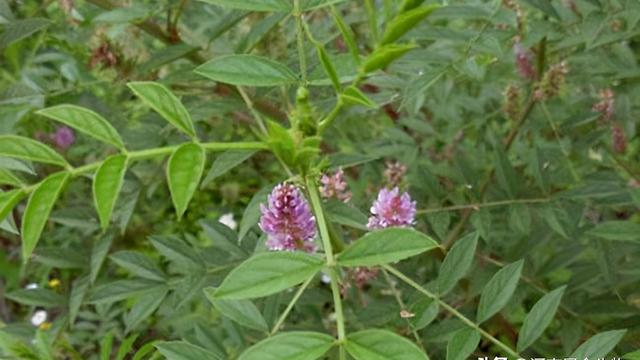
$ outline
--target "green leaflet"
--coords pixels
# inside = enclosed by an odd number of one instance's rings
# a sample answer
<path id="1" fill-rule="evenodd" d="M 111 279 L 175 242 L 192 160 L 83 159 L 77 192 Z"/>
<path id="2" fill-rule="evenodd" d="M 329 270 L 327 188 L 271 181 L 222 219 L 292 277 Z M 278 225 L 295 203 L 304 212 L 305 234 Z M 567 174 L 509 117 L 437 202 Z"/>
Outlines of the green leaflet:
<path id="1" fill-rule="evenodd" d="M 236 85 L 247 86 L 274 86 L 294 84 L 298 81 L 297 75 L 285 65 L 265 57 L 252 55 L 225 55 L 213 59 L 193 70 L 199 74 L 215 81 Z"/>
<path id="2" fill-rule="evenodd" d="M 456 332 L 447 345 L 447 360 L 466 360 L 472 352 L 476 349 L 480 341 L 480 335 L 474 328 L 465 328 Z"/>
<path id="3" fill-rule="evenodd" d="M 475 232 L 464 237 L 455 243 L 445 258 L 441 266 L 438 278 L 438 289 L 440 294 L 443 295 L 450 291 L 466 273 L 472 264 L 478 240 L 479 234 Z"/>
<path id="4" fill-rule="evenodd" d="M 383 45 L 391 43 L 398 39 L 417 25 L 421 21 L 441 6 L 436 4 L 432 4 L 414 8 L 398 15 L 388 23 L 380 43 Z"/>
<path id="5" fill-rule="evenodd" d="M 166 87 L 160 83 L 152 82 L 131 82 L 126 85 L 148 105 L 174 126 L 194 139 L 196 135 L 195 129 L 190 115 L 184 106 L 176 96 Z"/>
<path id="6" fill-rule="evenodd" d="M 488 319 L 502 309 L 507 303 L 515 291 L 520 277 L 524 261 L 520 260 L 501 268 L 490 280 L 484 288 L 481 296 L 477 311 L 477 322 L 481 323 Z"/>
<path id="7" fill-rule="evenodd" d="M 392 62 L 399 58 L 409 51 L 415 48 L 415 45 L 405 44 L 388 44 L 378 48 L 372 53 L 365 58 L 362 64 L 362 71 L 365 73 L 369 73 L 379 69 L 384 69 Z"/>
<path id="8" fill-rule="evenodd" d="M 297 331 L 282 333 L 259 342 L 242 353 L 238 360 L 314 360 L 321 357 L 333 346 L 335 339 L 328 335 L 322 333 Z"/>
<path id="9" fill-rule="evenodd" d="M 94 201 L 102 228 L 107 229 L 113 210 L 122 187 L 127 166 L 127 155 L 115 155 L 106 159 L 100 166 L 96 172 L 92 186 Z"/>
<path id="10" fill-rule="evenodd" d="M 403 337 L 387 330 L 370 329 L 352 333 L 347 335 L 347 340 L 344 346 L 351 356 L 358 360 L 424 360 L 429 358 L 414 343 Z"/>
<path id="11" fill-rule="evenodd" d="M 535 342 L 536 339 L 541 336 L 553 319 L 565 290 L 566 286 L 562 286 L 543 296 L 533 307 L 525 319 L 519 333 L 517 345 L 518 351 L 522 351 Z"/>
<path id="12" fill-rule="evenodd" d="M 110 259 L 118 265 L 126 269 L 133 274 L 143 278 L 159 281 L 164 281 L 168 278 L 161 269 L 151 259 L 139 252 L 133 251 L 123 250 L 110 255 Z"/>
<path id="13" fill-rule="evenodd" d="M 21 228 L 22 240 L 22 257 L 24 262 L 28 261 L 39 239 L 53 207 L 60 193 L 70 176 L 68 172 L 61 172 L 52 175 L 43 180 L 32 193 L 28 201 L 24 214 Z"/>
<path id="14" fill-rule="evenodd" d="M 0 156 L 4 156 L 21 159 L 34 161 L 43 163 L 47 163 L 62 166 L 68 166 L 67 161 L 59 154 L 54 150 L 47 146 L 39 142 L 25 137 L 10 135 L 0 135 Z"/>
<path id="15" fill-rule="evenodd" d="M 246 327 L 264 332 L 268 332 L 269 328 L 264 318 L 254 303 L 249 300 L 221 300 L 215 298 L 215 288 L 211 287 L 204 288 L 205 295 L 215 308 L 223 315 L 233 320 L 239 324 Z"/>
<path id="16" fill-rule="evenodd" d="M 337 256 L 337 263 L 343 266 L 372 266 L 386 264 L 404 259 L 438 247 L 438 243 L 426 235 L 412 229 L 406 228 L 390 228 L 379 230 L 368 233 L 361 238 L 355 241 Z"/>
<path id="17" fill-rule="evenodd" d="M 40 110 L 37 113 L 44 116 L 72 127 L 77 130 L 104 142 L 111 144 L 120 149 L 124 149 L 124 144 L 120 136 L 110 123 L 101 116 L 93 111 L 79 106 L 64 104 Z"/>
<path id="18" fill-rule="evenodd" d="M 223 360 L 215 354 L 201 347 L 191 344 L 185 341 L 170 341 L 168 342 L 161 342 L 154 344 L 158 351 L 168 359 L 173 360 Z"/>
<path id="19" fill-rule="evenodd" d="M 582 359 L 586 358 L 593 359 L 601 358 L 607 356 L 612 351 L 619 341 L 623 338 L 627 331 L 626 328 L 622 330 L 612 330 L 599 333 L 590 338 L 578 347 L 571 356 L 573 358 Z"/>
<path id="20" fill-rule="evenodd" d="M 324 264 L 321 258 L 300 252 L 268 252 L 256 255 L 248 259 L 231 271 L 213 295 L 215 299 L 241 299 L 262 297 L 267 296 L 297 285 L 320 271 Z"/>
<path id="21" fill-rule="evenodd" d="M 204 150 L 200 145 L 193 143 L 187 143 L 177 148 L 170 157 L 167 167 L 167 177 L 169 187 L 178 218 L 181 218 L 185 211 L 198 186 L 204 170 L 205 160 L 205 154 Z"/>

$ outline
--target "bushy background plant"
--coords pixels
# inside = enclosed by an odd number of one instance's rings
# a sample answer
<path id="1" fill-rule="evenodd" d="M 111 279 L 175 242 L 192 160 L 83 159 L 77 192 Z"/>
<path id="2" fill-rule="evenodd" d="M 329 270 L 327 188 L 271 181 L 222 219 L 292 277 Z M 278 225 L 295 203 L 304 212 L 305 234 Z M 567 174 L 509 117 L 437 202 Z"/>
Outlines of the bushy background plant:
<path id="1" fill-rule="evenodd" d="M 441 3 L 417 0 L 204 0 L 200 1 L 0 0 L 1 93 L 0 98 L 0 273 L 0 357 L 14 359 L 369 359 L 464 359 L 468 357 L 640 358 L 640 165 L 638 64 L 640 3 L 635 0 L 458 0 Z M 304 213 L 285 225 L 296 251 L 275 251 L 266 214 L 267 197 L 279 183 L 291 188 Z M 374 200 L 396 186 L 407 196 L 401 203 L 392 192 L 387 208 Z M 401 204 L 405 212 L 390 221 L 367 220 L 386 209 L 397 212 Z M 306 215 L 313 216 L 311 228 L 295 228 Z"/>

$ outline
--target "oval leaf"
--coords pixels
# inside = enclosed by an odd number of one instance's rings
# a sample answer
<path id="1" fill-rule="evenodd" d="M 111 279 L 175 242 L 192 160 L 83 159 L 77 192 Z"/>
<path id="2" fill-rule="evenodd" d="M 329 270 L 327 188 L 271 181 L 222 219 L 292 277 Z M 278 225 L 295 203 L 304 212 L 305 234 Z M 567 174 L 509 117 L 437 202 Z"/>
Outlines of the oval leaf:
<path id="1" fill-rule="evenodd" d="M 161 281 L 165 281 L 167 277 L 161 269 L 149 258 L 141 253 L 133 251 L 124 250 L 110 255 L 110 259 L 133 274 L 146 279 Z"/>
<path id="2" fill-rule="evenodd" d="M 205 161 L 205 154 L 204 150 L 200 145 L 193 143 L 187 143 L 177 148 L 170 157 L 167 168 L 167 178 L 171 195 L 178 217 L 181 218 L 185 211 L 198 186 L 203 173 Z"/>
<path id="3" fill-rule="evenodd" d="M 276 293 L 300 283 L 319 272 L 324 263 L 320 258 L 302 252 L 268 252 L 256 255 L 248 259 L 231 271 L 213 295 L 217 299 L 237 299 L 262 297 Z"/>
<path id="4" fill-rule="evenodd" d="M 596 227 L 588 231 L 587 234 L 608 240 L 619 241 L 623 241 L 640 242 L 640 224 L 629 221 L 607 221 L 597 225 Z"/>
<path id="5" fill-rule="evenodd" d="M 474 328 L 466 328 L 456 332 L 447 345 L 447 353 L 446 360 L 465 360 L 478 346 L 480 339 L 480 335 Z"/>
<path id="6" fill-rule="evenodd" d="M 160 83 L 152 82 L 133 82 L 126 84 L 130 89 L 148 105 L 161 115 L 165 119 L 180 130 L 191 137 L 195 137 L 195 130 L 190 115 L 181 102 L 169 89 Z"/>
<path id="7" fill-rule="evenodd" d="M 545 330 L 552 320 L 557 310 L 566 287 L 563 286 L 552 291 L 544 296 L 534 305 L 529 314 L 526 316 L 521 329 L 519 333 L 517 345 L 517 350 L 522 351 L 532 344 Z"/>
<path id="8" fill-rule="evenodd" d="M 164 342 L 156 343 L 155 346 L 161 354 L 170 360 L 215 360 L 222 359 L 215 354 L 201 347 L 182 341 L 172 341 L 170 342 Z"/>
<path id="9" fill-rule="evenodd" d="M 392 43 L 417 25 L 421 21 L 429 15 L 440 6 L 436 4 L 430 4 L 432 5 L 421 6 L 400 14 L 389 22 L 384 33 L 381 44 L 385 44 Z"/>
<path id="10" fill-rule="evenodd" d="M 43 288 L 37 288 L 35 289 L 20 289 L 6 294 L 6 298 L 19 303 L 26 305 L 44 307 L 54 307 L 63 306 L 67 303 L 65 297 L 51 290 Z"/>
<path id="11" fill-rule="evenodd" d="M 244 86 L 276 86 L 296 83 L 298 79 L 295 73 L 286 66 L 282 64 L 265 57 L 250 55 L 228 55 L 216 58 L 196 68 L 195 72 L 214 81 Z"/>
<path id="12" fill-rule="evenodd" d="M 232 151 L 227 151 L 219 155 L 214 161 L 210 169 L 201 184 L 201 188 L 202 188 L 209 183 L 218 177 L 223 175 L 249 158 L 257 152 L 254 150 L 230 150 Z"/>
<path id="13" fill-rule="evenodd" d="M 127 159 L 126 155 L 115 155 L 106 159 L 100 166 L 96 172 L 92 187 L 95 206 L 98 214 L 101 226 L 103 229 L 107 228 L 115 205 L 119 194 L 122 187 L 127 165 Z"/>
<path id="14" fill-rule="evenodd" d="M 445 258 L 441 266 L 438 278 L 438 288 L 441 295 L 445 294 L 453 288 L 456 284 L 466 273 L 473 262 L 479 234 L 476 232 L 466 236 L 458 241 L 451 249 Z"/>
<path id="15" fill-rule="evenodd" d="M 205 296 L 220 313 L 241 325 L 250 328 L 261 331 L 268 332 L 268 326 L 262 315 L 253 302 L 246 300 L 226 300 L 216 299 L 214 295 L 215 291 L 215 288 L 209 287 L 204 289 Z"/>
<path id="16" fill-rule="evenodd" d="M 571 358 L 582 359 L 588 358 L 589 359 L 595 359 L 602 358 L 608 355 L 623 337 L 627 330 L 612 330 L 596 334 L 577 348 L 571 356 Z"/>
<path id="17" fill-rule="evenodd" d="M 21 227 L 22 241 L 22 257 L 25 262 L 29 259 L 38 241 L 54 205 L 62 189 L 70 175 L 66 172 L 61 172 L 50 176 L 43 180 L 32 193 L 29 199 L 25 210 Z"/>
<path id="18" fill-rule="evenodd" d="M 406 228 L 389 228 L 368 233 L 354 242 L 341 253 L 338 255 L 337 260 L 340 265 L 347 266 L 372 266 L 385 264 L 398 261 L 438 247 L 438 243 L 426 235 L 412 229 Z"/>
<path id="19" fill-rule="evenodd" d="M 484 288 L 479 302 L 477 314 L 477 322 L 480 323 L 488 319 L 499 311 L 505 306 L 516 289 L 521 273 L 523 265 L 523 259 L 508 265 L 496 273 Z"/>
<path id="20" fill-rule="evenodd" d="M 328 335 L 315 332 L 290 332 L 280 334 L 266 339 L 254 345 L 241 354 L 238 360 L 314 360 L 319 358 L 323 355 L 333 346 L 335 339 Z"/>
<path id="21" fill-rule="evenodd" d="M 37 113 L 44 116 L 69 126 L 79 131 L 102 141 L 113 145 L 120 149 L 124 149 L 124 144 L 119 134 L 111 124 L 100 115 L 91 110 L 81 107 L 73 105 L 64 104 L 40 110 Z"/>
<path id="22" fill-rule="evenodd" d="M 67 166 L 68 164 L 64 158 L 54 150 L 47 146 L 39 142 L 25 137 L 10 135 L 2 135 L 0 138 L 0 156 L 5 156 L 10 157 L 63 166 Z"/>
<path id="23" fill-rule="evenodd" d="M 348 335 L 345 343 L 345 347 L 349 354 L 357 360 L 426 360 L 428 358 L 414 343 L 403 337 L 386 330 L 371 329 L 354 333 Z"/>

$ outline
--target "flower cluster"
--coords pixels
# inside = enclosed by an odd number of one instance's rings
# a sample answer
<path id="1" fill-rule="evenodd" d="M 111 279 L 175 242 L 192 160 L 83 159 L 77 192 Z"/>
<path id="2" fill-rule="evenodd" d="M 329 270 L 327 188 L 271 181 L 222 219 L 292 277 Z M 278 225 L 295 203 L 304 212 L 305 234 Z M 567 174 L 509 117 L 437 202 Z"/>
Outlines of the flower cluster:
<path id="1" fill-rule="evenodd" d="M 58 148 L 65 150 L 72 146 L 75 142 L 75 134 L 73 130 L 68 127 L 65 126 L 58 128 L 56 132 L 51 135 L 51 138 Z"/>
<path id="2" fill-rule="evenodd" d="M 503 105 L 502 109 L 506 117 L 511 120 L 515 120 L 520 117 L 521 109 L 521 98 L 520 89 L 516 86 L 510 83 L 504 92 L 503 97 L 504 95 Z"/>
<path id="3" fill-rule="evenodd" d="M 266 244 L 270 250 L 284 250 L 288 251 L 301 250 L 309 252 L 315 251 L 314 239 L 316 234 L 316 222 L 308 203 L 298 188 L 291 184 L 282 183 L 276 186 L 269 196 L 267 205 L 261 204 L 261 211 L 262 215 L 259 224 L 261 230 L 265 232 L 268 236 Z"/>
<path id="4" fill-rule="evenodd" d="M 321 176 L 320 183 L 321 183 L 320 190 L 321 195 L 325 198 L 332 198 L 334 197 L 344 202 L 348 202 L 351 198 L 352 195 L 350 191 L 346 190 L 348 185 L 344 177 L 344 173 L 341 168 L 333 174 L 325 174 Z"/>
<path id="5" fill-rule="evenodd" d="M 268 197 L 267 204 L 260 204 L 261 214 L 259 226 L 268 236 L 266 246 L 271 250 L 282 250 L 291 251 L 300 250 L 311 252 L 316 250 L 314 239 L 316 235 L 316 221 L 308 203 L 299 188 L 291 184 L 284 183 L 276 186 Z M 416 204 L 407 192 L 401 193 L 399 189 L 396 187 L 390 190 L 386 188 L 381 189 L 371 208 L 371 214 L 367 226 L 371 230 L 393 227 L 407 227 L 413 225 L 416 212 Z M 324 175 L 327 180 L 322 183 L 325 193 L 336 197 L 335 188 L 329 192 L 328 188 L 338 183 L 341 195 L 345 189 L 341 171 L 332 176 Z"/>
<path id="6" fill-rule="evenodd" d="M 592 110 L 600 113 L 603 121 L 608 122 L 612 120 L 615 114 L 615 100 L 613 91 L 610 89 L 605 89 L 600 91 L 599 96 L 600 101 L 593 105 Z"/>
<path id="7" fill-rule="evenodd" d="M 411 200 L 410 195 L 406 192 L 401 194 L 398 188 L 396 187 L 391 190 L 384 188 L 380 190 L 377 198 L 370 209 L 371 215 L 368 222 L 367 227 L 372 230 L 390 227 L 407 227 L 413 225 L 416 212 L 416 202 Z"/>
<path id="8" fill-rule="evenodd" d="M 565 82 L 566 75 L 569 71 L 565 61 L 558 63 L 551 66 L 544 75 L 542 80 L 535 90 L 535 97 L 539 100 L 546 100 L 556 96 L 559 94 L 561 89 Z"/>
<path id="9" fill-rule="evenodd" d="M 390 161 L 385 164 L 384 176 L 388 185 L 394 187 L 400 185 L 407 171 L 407 167 L 403 164 L 399 162 L 390 162 Z"/>

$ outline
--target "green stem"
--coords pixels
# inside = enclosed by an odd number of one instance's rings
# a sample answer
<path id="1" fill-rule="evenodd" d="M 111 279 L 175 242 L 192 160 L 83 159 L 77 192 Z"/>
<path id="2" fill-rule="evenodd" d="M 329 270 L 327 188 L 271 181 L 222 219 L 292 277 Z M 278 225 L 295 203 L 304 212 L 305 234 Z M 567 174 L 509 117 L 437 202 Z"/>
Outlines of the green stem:
<path id="1" fill-rule="evenodd" d="M 310 175 L 306 179 L 306 184 L 312 208 L 316 218 L 327 262 L 328 272 L 330 277 L 330 281 L 336 316 L 338 339 L 338 343 L 342 345 L 346 338 L 344 315 L 342 305 L 342 301 L 339 286 L 339 275 L 336 267 L 335 260 L 331 243 L 329 228 L 328 228 L 317 187 L 315 180 Z M 344 347 L 340 345 L 340 359 L 346 359 Z"/>
<path id="2" fill-rule="evenodd" d="M 307 66 L 306 55 L 304 47 L 304 33 L 302 19 L 302 12 L 300 6 L 300 0 L 294 0 L 294 4 L 293 15 L 296 20 L 296 24 L 297 46 L 299 61 L 300 71 L 302 78 L 302 86 L 306 86 L 307 82 Z"/>
<path id="3" fill-rule="evenodd" d="M 388 265 L 383 265 L 383 268 L 418 291 L 437 302 L 444 309 L 458 318 L 464 323 L 477 331 L 484 337 L 510 355 L 516 358 L 523 358 L 517 352 L 484 330 L 477 324 L 472 321 L 442 300 L 437 296 L 426 289 L 394 268 Z"/>
<path id="4" fill-rule="evenodd" d="M 373 44 L 377 44 L 379 36 L 378 35 L 378 31 L 376 11 L 372 0 L 365 0 L 365 6 L 366 10 L 369 20 L 369 24 L 371 32 L 373 43 Z"/>
<path id="5" fill-rule="evenodd" d="M 205 150 L 212 151 L 239 150 L 269 150 L 267 143 L 257 142 L 235 142 L 229 143 L 209 142 L 200 144 Z M 170 146 L 126 152 L 127 157 L 129 162 L 143 160 L 156 157 L 165 156 L 171 154 L 179 145 Z M 105 160 L 102 160 L 74 168 L 70 166 L 64 170 L 74 177 L 93 172 L 100 167 Z M 26 195 L 34 190 L 40 183 L 36 183 L 22 188 Z"/>
<path id="6" fill-rule="evenodd" d="M 547 203 L 552 200 L 548 198 L 532 198 L 530 199 L 518 199 L 497 201 L 481 203 L 477 203 L 436 208 L 418 210 L 416 213 L 419 214 L 425 214 L 451 211 L 469 209 L 473 209 L 473 210 L 485 207 L 492 207 L 515 204 Z"/>
<path id="7" fill-rule="evenodd" d="M 386 281 L 396 300 L 401 310 L 406 312 L 407 308 L 399 292 L 396 287 L 394 281 L 390 277 L 387 271 L 383 267 L 382 271 Z M 419 335 L 409 319 L 405 318 L 408 327 L 412 333 L 417 344 L 422 350 L 422 351 L 426 353 L 426 349 L 424 347 Z"/>
<path id="8" fill-rule="evenodd" d="M 301 285 L 276 323 L 273 327 L 269 334 L 271 336 L 275 334 L 280 328 L 286 319 L 288 315 L 295 305 L 299 299 L 302 294 L 308 286 L 315 276 L 315 275 L 310 277 Z"/>
<path id="9" fill-rule="evenodd" d="M 238 92 L 256 121 L 261 131 L 265 134 L 267 134 L 267 130 L 264 122 L 261 116 L 257 111 L 254 106 L 253 102 L 241 86 L 237 86 Z"/>
<path id="10" fill-rule="evenodd" d="M 344 105 L 342 100 L 341 100 L 340 96 L 338 96 L 337 101 L 334 107 L 330 112 L 324 119 L 320 121 L 319 126 L 319 133 L 322 134 L 325 129 L 336 119 L 342 109 L 343 105 Z"/>

